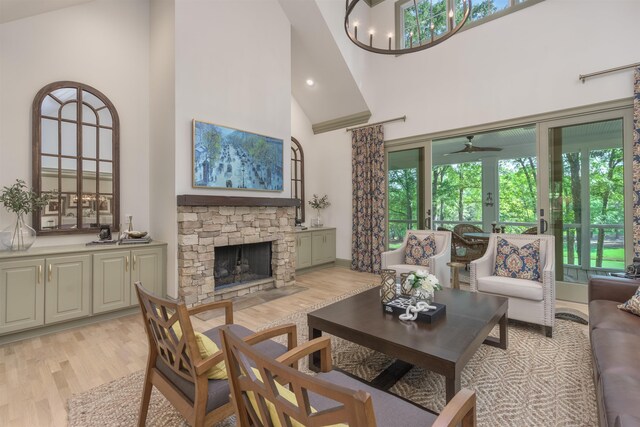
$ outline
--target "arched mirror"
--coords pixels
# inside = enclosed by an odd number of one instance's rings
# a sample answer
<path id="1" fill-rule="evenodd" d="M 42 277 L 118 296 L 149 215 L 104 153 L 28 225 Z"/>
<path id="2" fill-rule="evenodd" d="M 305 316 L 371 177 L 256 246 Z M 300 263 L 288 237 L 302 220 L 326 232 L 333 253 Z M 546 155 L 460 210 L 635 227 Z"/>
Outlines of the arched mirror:
<path id="1" fill-rule="evenodd" d="M 42 88 L 35 97 L 33 105 L 33 185 L 36 192 L 56 194 L 44 209 L 33 213 L 33 226 L 39 234 L 61 234 L 98 232 L 100 225 L 109 225 L 116 231 L 119 223 L 119 120 L 116 110 L 108 98 L 96 89 L 84 84 L 75 82 L 56 82 Z"/>
<path id="2" fill-rule="evenodd" d="M 291 194 L 292 198 L 300 200 L 300 204 L 296 209 L 296 218 L 297 222 L 302 223 L 305 221 L 305 208 L 304 185 L 304 157 L 302 148 L 300 144 L 296 139 L 292 137 L 291 152 Z"/>

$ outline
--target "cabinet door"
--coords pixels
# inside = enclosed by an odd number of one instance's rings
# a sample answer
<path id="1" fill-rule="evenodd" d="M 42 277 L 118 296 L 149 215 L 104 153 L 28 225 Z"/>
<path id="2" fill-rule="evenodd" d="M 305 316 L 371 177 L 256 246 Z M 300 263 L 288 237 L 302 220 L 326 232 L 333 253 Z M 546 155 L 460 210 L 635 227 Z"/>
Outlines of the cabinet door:
<path id="1" fill-rule="evenodd" d="M 298 241 L 296 259 L 296 268 L 304 268 L 312 266 L 312 237 L 311 233 L 302 233 L 298 235 Z"/>
<path id="2" fill-rule="evenodd" d="M 324 251 L 323 256 L 326 262 L 334 262 L 336 258 L 336 230 L 325 230 Z"/>
<path id="3" fill-rule="evenodd" d="M 95 314 L 119 309 L 128 307 L 130 304 L 131 280 L 130 263 L 130 251 L 109 251 L 95 254 L 93 260 L 93 313 Z"/>
<path id="4" fill-rule="evenodd" d="M 46 263 L 45 311 L 45 323 L 49 324 L 90 315 L 91 267 L 91 255 L 83 255 L 79 256 L 66 256 L 47 258 Z"/>
<path id="5" fill-rule="evenodd" d="M 44 325 L 44 259 L 35 259 L 20 261 L 10 261 L 0 263 L 0 334 L 7 333 Z"/>
<path id="6" fill-rule="evenodd" d="M 131 250 L 132 259 L 131 282 L 131 298 L 130 296 L 131 305 L 138 305 L 138 300 L 134 284 L 135 282 L 140 281 L 144 287 L 158 297 L 164 297 L 164 262 L 163 249 L 159 247 L 152 247 L 154 248 L 137 249 Z"/>
<path id="7" fill-rule="evenodd" d="M 312 232 L 312 264 L 315 265 L 324 263 L 324 246 L 325 236 L 324 232 Z"/>

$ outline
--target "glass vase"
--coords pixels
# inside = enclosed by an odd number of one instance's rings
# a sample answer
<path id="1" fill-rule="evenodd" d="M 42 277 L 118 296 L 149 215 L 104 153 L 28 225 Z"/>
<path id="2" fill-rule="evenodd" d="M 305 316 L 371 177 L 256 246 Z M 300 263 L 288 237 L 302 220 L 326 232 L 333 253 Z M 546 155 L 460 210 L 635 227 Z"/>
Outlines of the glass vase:
<path id="1" fill-rule="evenodd" d="M 36 237 L 36 231 L 25 222 L 23 214 L 18 214 L 15 223 L 2 230 L 2 234 L 0 241 L 4 247 L 10 250 L 17 251 L 22 251 L 27 250 L 35 243 Z"/>
<path id="2" fill-rule="evenodd" d="M 324 226 L 323 225 L 322 220 L 320 214 L 320 210 L 318 209 L 316 209 L 316 219 L 315 217 L 312 221 L 312 227 L 316 227 L 316 228 Z"/>
<path id="3" fill-rule="evenodd" d="M 426 302 L 430 305 L 433 301 L 434 297 L 434 292 L 430 292 L 424 289 L 425 288 L 417 287 L 419 288 L 414 288 L 412 291 L 412 302 L 417 302 L 422 301 Z"/>

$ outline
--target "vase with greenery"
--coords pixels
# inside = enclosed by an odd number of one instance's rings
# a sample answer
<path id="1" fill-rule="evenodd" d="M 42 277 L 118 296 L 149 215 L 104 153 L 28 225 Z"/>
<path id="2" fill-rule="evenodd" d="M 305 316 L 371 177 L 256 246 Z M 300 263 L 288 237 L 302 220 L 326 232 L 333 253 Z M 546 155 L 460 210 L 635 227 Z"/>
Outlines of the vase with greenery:
<path id="1" fill-rule="evenodd" d="M 312 199 L 308 202 L 311 207 L 316 210 L 316 218 L 312 220 L 312 227 L 322 227 L 323 225 L 322 220 L 320 216 L 320 211 L 331 205 L 328 199 L 328 194 L 320 197 L 314 193 Z"/>
<path id="2" fill-rule="evenodd" d="M 16 218 L 15 223 L 2 230 L 0 241 L 7 249 L 20 251 L 29 249 L 34 244 L 36 237 L 36 231 L 26 223 L 24 219 L 24 215 L 43 208 L 54 196 L 50 194 L 39 195 L 27 186 L 23 180 L 17 179 L 15 184 L 9 186 L 5 186 L 0 194 L 0 201 L 7 210 L 16 214 Z"/>

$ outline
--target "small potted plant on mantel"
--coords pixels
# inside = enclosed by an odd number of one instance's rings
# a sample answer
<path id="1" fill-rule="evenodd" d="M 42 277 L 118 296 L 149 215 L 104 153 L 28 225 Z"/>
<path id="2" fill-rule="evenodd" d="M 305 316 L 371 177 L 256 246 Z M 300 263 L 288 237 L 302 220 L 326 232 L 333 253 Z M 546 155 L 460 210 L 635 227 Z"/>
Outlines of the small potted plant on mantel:
<path id="1" fill-rule="evenodd" d="M 324 209 L 329 206 L 330 206 L 330 202 L 328 200 L 328 194 L 320 197 L 314 193 L 312 199 L 308 202 L 311 207 L 316 210 L 316 218 L 312 220 L 311 227 L 322 227 L 323 225 L 322 220 L 320 216 L 320 210 Z"/>
<path id="2" fill-rule="evenodd" d="M 54 194 L 45 194 L 39 195 L 27 186 L 24 180 L 17 179 L 15 184 L 9 187 L 5 186 L 0 194 L 0 201 L 7 210 L 16 214 L 16 219 L 15 223 L 2 230 L 0 237 L 0 243 L 8 249 L 13 250 L 27 250 L 32 246 L 36 238 L 36 231 L 25 222 L 24 215 L 43 208 L 54 196 Z"/>

